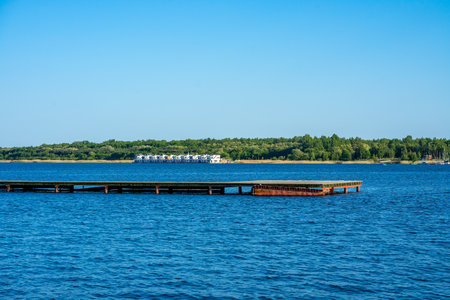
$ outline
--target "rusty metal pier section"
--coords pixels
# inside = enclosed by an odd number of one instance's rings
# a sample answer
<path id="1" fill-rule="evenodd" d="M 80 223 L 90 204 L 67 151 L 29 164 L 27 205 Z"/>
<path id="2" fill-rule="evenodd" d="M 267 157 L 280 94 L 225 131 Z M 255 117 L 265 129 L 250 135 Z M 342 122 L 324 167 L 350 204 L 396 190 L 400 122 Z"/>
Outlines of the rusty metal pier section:
<path id="1" fill-rule="evenodd" d="M 67 193 L 93 192 L 112 193 L 149 193 L 158 194 L 162 193 L 207 194 L 211 195 L 216 194 L 251 194 L 257 196 L 321 196 L 330 195 L 338 193 L 348 193 L 350 188 L 355 188 L 354 192 L 359 192 L 363 181 L 328 181 L 306 180 L 268 180 L 246 181 L 214 182 L 145 182 L 123 181 L 17 181 L 5 180 L 0 182 L 0 192 L 44 192 Z"/>

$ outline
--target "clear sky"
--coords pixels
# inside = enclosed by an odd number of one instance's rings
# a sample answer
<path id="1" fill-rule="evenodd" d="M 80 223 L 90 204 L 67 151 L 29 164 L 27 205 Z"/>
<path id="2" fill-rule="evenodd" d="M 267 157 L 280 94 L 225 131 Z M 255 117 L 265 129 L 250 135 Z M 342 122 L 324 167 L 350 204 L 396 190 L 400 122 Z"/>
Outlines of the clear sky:
<path id="1" fill-rule="evenodd" d="M 122 140 L 245 137 L 289 137 L 307 134 L 314 136 L 337 134 L 346 137 L 378 138 L 383 137 L 450 137 L 450 1 L 261 1 L 68 1 L 0 1 L 0 147 L 34 145 L 85 140 L 98 142 L 110 139 Z"/>

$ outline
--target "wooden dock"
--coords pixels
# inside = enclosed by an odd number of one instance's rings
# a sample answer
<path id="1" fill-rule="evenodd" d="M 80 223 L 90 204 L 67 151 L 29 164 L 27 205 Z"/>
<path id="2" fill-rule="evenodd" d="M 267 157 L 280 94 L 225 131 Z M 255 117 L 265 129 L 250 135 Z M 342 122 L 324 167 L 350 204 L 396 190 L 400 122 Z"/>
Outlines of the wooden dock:
<path id="1" fill-rule="evenodd" d="M 70 193 L 81 192 L 126 193 L 152 193 L 156 194 L 165 193 L 210 194 L 251 194 L 257 196 L 323 196 L 338 193 L 348 193 L 350 188 L 355 188 L 355 192 L 359 192 L 363 181 L 332 181 L 302 180 L 268 180 L 246 181 L 216 182 L 145 182 L 123 181 L 15 181 L 5 180 L 0 182 L 0 191 L 9 192 L 53 192 L 57 193 L 66 192 Z"/>

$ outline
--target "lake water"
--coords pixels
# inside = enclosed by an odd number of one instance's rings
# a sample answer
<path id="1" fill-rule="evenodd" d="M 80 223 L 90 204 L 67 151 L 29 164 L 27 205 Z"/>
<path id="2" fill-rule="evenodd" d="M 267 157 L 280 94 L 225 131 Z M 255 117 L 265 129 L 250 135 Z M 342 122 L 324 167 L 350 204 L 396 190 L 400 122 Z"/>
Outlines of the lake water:
<path id="1" fill-rule="evenodd" d="M 221 181 L 271 179 L 364 180 L 361 193 L 320 197 L 261 197 L 230 195 L 128 194 L 12 193 L 0 192 L 0 298 L 170 298 L 393 298 L 450 298 L 450 238 L 449 234 L 450 202 L 450 166 L 402 165 L 259 165 L 229 164 L 225 165 L 153 164 L 90 164 L 0 163 L 0 180 L 118 180 L 141 181 Z"/>

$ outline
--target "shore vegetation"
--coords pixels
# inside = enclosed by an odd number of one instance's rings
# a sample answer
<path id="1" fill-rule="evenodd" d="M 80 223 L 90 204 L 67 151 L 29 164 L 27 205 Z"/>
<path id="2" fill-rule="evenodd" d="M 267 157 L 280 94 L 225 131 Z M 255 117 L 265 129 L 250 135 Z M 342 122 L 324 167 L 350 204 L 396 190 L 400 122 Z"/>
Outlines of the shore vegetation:
<path id="1" fill-rule="evenodd" d="M 0 148 L 0 160 L 57 160 L 78 161 L 83 160 L 92 161 L 101 160 L 112 161 L 131 160 L 138 154 L 219 154 L 223 159 L 236 160 L 317 161 L 365 161 L 369 160 L 378 161 L 387 160 L 410 161 L 414 162 L 422 158 L 433 159 L 448 159 L 450 144 L 450 139 L 426 138 L 413 138 L 409 136 L 402 139 L 389 139 L 385 138 L 369 140 L 358 138 L 341 138 L 334 134 L 330 137 L 311 137 L 310 135 L 298 136 L 290 138 L 242 138 L 208 139 L 164 140 L 152 140 L 122 141 L 110 140 L 99 143 L 84 141 L 79 141 L 71 143 L 45 144 L 38 146 L 24 147 Z"/>

